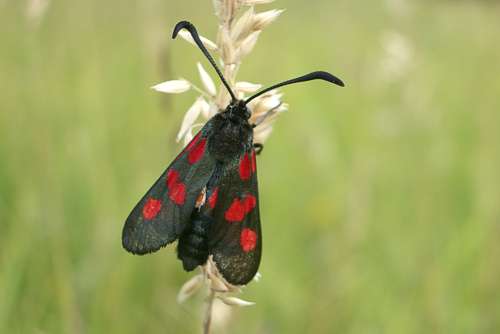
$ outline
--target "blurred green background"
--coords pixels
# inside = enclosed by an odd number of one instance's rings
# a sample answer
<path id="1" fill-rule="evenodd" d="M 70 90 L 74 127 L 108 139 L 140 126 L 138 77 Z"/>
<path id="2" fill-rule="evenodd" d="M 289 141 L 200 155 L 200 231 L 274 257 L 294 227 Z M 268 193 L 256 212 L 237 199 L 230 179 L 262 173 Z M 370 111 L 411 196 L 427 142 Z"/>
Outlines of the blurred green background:
<path id="1" fill-rule="evenodd" d="M 239 79 L 268 85 L 315 69 L 327 69 L 347 81 L 344 90 L 317 82 L 283 89 L 291 110 L 279 119 L 262 155 L 258 160 L 264 242 L 261 282 L 249 284 L 241 297 L 257 302 L 257 306 L 235 310 L 220 333 L 500 333 L 500 122 L 498 96 L 500 92 L 500 3 L 495 1 L 433 1 L 289 0 L 262 6 L 256 9 L 287 8 L 286 12 L 262 34 L 254 52 L 244 61 Z M 44 1 L 0 1 L 0 332 L 10 333 L 199 333 L 203 293 L 179 306 L 175 300 L 178 289 L 192 274 L 184 273 L 172 247 L 147 257 L 132 256 L 121 249 L 121 225 L 136 202 L 181 147 L 174 140 L 184 113 L 197 96 L 192 93 L 169 96 L 148 89 L 153 84 L 182 76 L 198 81 L 195 62 L 203 59 L 200 52 L 185 42 L 169 40 L 172 27 L 180 19 L 191 19 L 203 34 L 213 39 L 217 28 L 210 1 L 123 0 L 97 1 L 49 1 L 45 9 L 29 7 Z"/>

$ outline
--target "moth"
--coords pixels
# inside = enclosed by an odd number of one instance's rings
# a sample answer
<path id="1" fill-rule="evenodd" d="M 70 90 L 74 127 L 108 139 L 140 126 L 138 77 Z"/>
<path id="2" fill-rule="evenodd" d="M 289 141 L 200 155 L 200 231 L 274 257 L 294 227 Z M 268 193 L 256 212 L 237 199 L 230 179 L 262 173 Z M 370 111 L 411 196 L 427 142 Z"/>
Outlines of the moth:
<path id="1" fill-rule="evenodd" d="M 186 21 L 180 21 L 173 29 L 174 40 L 181 29 L 186 29 L 212 66 L 231 96 L 231 101 L 225 110 L 219 112 L 208 121 L 168 167 L 137 204 L 126 220 L 122 234 L 122 244 L 127 251 L 139 255 L 151 253 L 177 240 L 177 255 L 186 271 L 191 271 L 204 264 L 211 254 L 219 271 L 228 283 L 235 285 L 244 285 L 252 279 L 258 270 L 262 252 L 262 234 L 260 220 L 256 156 L 263 148 L 262 143 L 254 143 L 253 130 L 256 125 L 249 122 L 251 111 L 247 106 L 250 101 L 269 91 L 285 85 L 319 79 L 341 86 L 345 86 L 340 79 L 325 71 L 317 71 L 273 85 L 244 100 L 238 100 L 210 54 L 201 41 L 194 25 Z"/>

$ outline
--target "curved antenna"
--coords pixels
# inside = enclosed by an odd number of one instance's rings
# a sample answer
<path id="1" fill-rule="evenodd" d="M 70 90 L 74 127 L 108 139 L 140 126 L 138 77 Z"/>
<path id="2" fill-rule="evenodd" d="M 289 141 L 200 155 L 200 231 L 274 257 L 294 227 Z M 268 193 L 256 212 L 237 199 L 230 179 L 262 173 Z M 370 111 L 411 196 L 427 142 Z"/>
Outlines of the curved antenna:
<path id="1" fill-rule="evenodd" d="M 214 68 L 221 80 L 224 85 L 227 89 L 233 101 L 237 100 L 235 95 L 228 84 L 223 75 L 217 66 L 216 63 L 202 42 L 194 25 L 187 21 L 179 21 L 176 25 L 173 31 L 172 38 L 175 39 L 181 29 L 186 29 L 191 35 L 194 41 L 201 50 L 206 57 Z"/>
<path id="2" fill-rule="evenodd" d="M 269 91 L 286 85 L 303 82 L 319 79 L 327 81 L 342 87 L 344 87 L 344 83 L 340 79 L 329 73 L 324 71 L 316 71 L 305 75 L 285 81 L 274 85 L 265 89 L 246 99 L 244 103 L 247 104 L 252 100 L 261 95 Z"/>

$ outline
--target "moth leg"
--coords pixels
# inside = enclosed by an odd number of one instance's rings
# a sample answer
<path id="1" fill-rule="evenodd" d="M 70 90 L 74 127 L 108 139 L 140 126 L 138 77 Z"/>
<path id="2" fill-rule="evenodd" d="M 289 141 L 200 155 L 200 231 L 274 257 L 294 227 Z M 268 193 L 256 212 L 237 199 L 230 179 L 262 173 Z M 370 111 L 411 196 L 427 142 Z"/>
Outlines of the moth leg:
<path id="1" fill-rule="evenodd" d="M 264 147 L 263 144 L 259 143 L 254 143 L 253 146 L 257 155 L 260 155 L 263 150 Z"/>

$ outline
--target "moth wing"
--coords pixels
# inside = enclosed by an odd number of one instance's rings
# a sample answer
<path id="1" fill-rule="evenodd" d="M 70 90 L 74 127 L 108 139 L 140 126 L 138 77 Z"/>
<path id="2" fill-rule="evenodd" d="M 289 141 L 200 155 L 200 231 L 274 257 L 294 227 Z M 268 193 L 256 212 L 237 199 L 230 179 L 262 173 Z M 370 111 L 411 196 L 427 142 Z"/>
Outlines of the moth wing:
<path id="1" fill-rule="evenodd" d="M 136 205 L 126 220 L 122 233 L 122 245 L 128 251 L 135 254 L 144 254 L 154 252 L 177 239 L 182 232 L 189 220 L 199 193 L 205 187 L 215 168 L 215 160 L 210 155 L 207 148 L 207 142 L 209 123 L 206 124 L 186 147 L 167 168 L 159 178 Z"/>
<path id="2" fill-rule="evenodd" d="M 225 169 L 216 179 L 213 185 L 208 186 L 206 203 L 202 209 L 208 215 L 213 216 L 214 224 L 209 233 L 208 242 L 209 254 L 212 254 L 217 267 L 225 279 L 230 283 L 236 285 L 243 285 L 247 283 L 255 276 L 260 263 L 262 248 L 262 241 L 258 197 L 258 187 L 255 154 L 253 149 L 241 156 L 239 163 Z"/>

